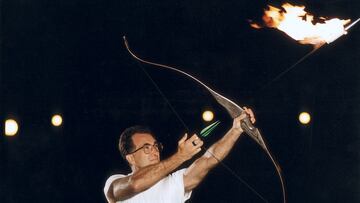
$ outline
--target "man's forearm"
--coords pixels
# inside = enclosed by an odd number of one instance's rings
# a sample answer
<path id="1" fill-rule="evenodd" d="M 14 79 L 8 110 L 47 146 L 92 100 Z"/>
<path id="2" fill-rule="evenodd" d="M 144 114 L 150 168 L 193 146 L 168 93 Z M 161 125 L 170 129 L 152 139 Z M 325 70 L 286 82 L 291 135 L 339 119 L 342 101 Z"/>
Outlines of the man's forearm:
<path id="1" fill-rule="evenodd" d="M 226 157 L 240 136 L 242 131 L 232 128 L 218 141 L 211 146 L 206 152 L 203 156 L 198 159 L 189 167 L 185 173 L 184 180 L 185 190 L 190 191 L 194 188 L 200 183 L 210 170 Z"/>
<path id="2" fill-rule="evenodd" d="M 185 160 L 183 160 L 177 153 L 167 159 L 160 162 L 156 164 L 150 165 L 146 167 L 140 169 L 133 174 L 131 178 L 131 181 L 133 181 L 135 187 L 138 192 L 145 190 L 153 185 L 171 172 L 181 165 Z"/>
<path id="3" fill-rule="evenodd" d="M 218 141 L 211 146 L 206 152 L 203 156 L 203 157 L 207 159 L 207 168 L 209 169 L 215 166 L 218 162 L 223 160 L 228 154 L 231 150 L 236 142 L 240 136 L 242 132 L 240 130 L 232 128 Z"/>
<path id="4" fill-rule="evenodd" d="M 202 157 L 198 158 L 186 171 L 184 175 L 184 183 L 186 191 L 190 191 L 198 185 L 203 180 L 210 170 L 214 167 L 221 161 L 225 158 L 234 146 L 236 142 L 239 138 L 243 131 L 241 127 L 241 122 L 246 116 L 250 116 L 251 122 L 254 123 L 255 119 L 252 111 L 244 107 L 245 112 L 236 118 L 234 120 L 232 128 L 218 141 L 211 146 L 205 153 Z"/>

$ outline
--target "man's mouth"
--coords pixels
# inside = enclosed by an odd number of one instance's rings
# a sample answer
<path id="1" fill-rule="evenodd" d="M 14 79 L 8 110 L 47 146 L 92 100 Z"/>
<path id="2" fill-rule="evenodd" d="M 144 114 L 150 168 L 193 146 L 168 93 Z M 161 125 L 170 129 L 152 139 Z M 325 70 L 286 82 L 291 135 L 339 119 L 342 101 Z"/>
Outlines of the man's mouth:
<path id="1" fill-rule="evenodd" d="M 150 159 L 151 162 L 156 161 L 160 160 L 159 159 L 158 157 L 155 157 Z"/>

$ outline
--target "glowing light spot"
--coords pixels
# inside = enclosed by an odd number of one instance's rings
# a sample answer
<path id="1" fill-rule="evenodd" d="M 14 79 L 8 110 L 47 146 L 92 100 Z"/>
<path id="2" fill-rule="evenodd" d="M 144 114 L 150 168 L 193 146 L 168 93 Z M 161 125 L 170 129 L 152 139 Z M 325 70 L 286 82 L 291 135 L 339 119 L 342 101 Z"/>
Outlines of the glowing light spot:
<path id="1" fill-rule="evenodd" d="M 212 121 L 214 117 L 214 115 L 212 111 L 204 111 L 202 115 L 203 120 L 209 122 L 207 121 Z"/>
<path id="2" fill-rule="evenodd" d="M 306 112 L 303 112 L 299 114 L 299 119 L 300 123 L 304 124 L 308 124 L 310 122 L 311 118 L 310 114 Z"/>
<path id="3" fill-rule="evenodd" d="M 62 124 L 62 120 L 63 121 L 61 116 L 59 115 L 54 115 L 51 120 L 52 124 L 55 126 L 59 126 Z"/>
<path id="4" fill-rule="evenodd" d="M 5 122 L 5 135 L 8 136 L 12 136 L 16 135 L 16 134 L 18 130 L 18 125 L 16 121 L 12 119 L 7 119 Z"/>

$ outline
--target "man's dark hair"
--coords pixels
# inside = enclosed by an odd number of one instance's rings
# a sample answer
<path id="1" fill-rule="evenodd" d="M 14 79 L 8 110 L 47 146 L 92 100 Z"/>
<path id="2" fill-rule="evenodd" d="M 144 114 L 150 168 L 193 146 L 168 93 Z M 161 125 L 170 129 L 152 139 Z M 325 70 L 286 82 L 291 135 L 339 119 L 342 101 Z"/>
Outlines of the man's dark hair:
<path id="1" fill-rule="evenodd" d="M 126 160 L 126 155 L 133 151 L 135 146 L 134 145 L 132 140 L 132 136 L 137 133 L 146 133 L 150 134 L 156 139 L 149 127 L 137 125 L 125 129 L 120 136 L 119 143 L 119 149 L 122 157 Z"/>

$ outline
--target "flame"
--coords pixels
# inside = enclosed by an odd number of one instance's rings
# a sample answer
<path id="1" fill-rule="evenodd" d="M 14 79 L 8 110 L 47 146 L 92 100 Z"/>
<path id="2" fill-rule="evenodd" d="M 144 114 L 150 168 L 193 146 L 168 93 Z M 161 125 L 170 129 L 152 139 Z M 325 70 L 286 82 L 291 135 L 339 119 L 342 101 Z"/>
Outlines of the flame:
<path id="1" fill-rule="evenodd" d="M 319 22 L 313 25 L 314 15 L 310 14 L 305 11 L 305 6 L 296 6 L 286 3 L 281 6 L 284 9 L 277 8 L 273 6 L 268 5 L 268 9 L 264 10 L 264 16 L 262 17 L 265 27 L 275 28 L 284 32 L 289 36 L 297 41 L 302 44 L 311 44 L 317 46 L 325 43 L 330 43 L 332 42 L 341 36 L 347 33 L 344 26 L 350 23 L 351 19 L 343 20 L 335 18 L 328 20 L 323 17 L 319 17 L 320 20 L 325 21 L 322 23 Z M 251 27 L 258 29 L 264 27 L 256 23 L 250 23 Z"/>

